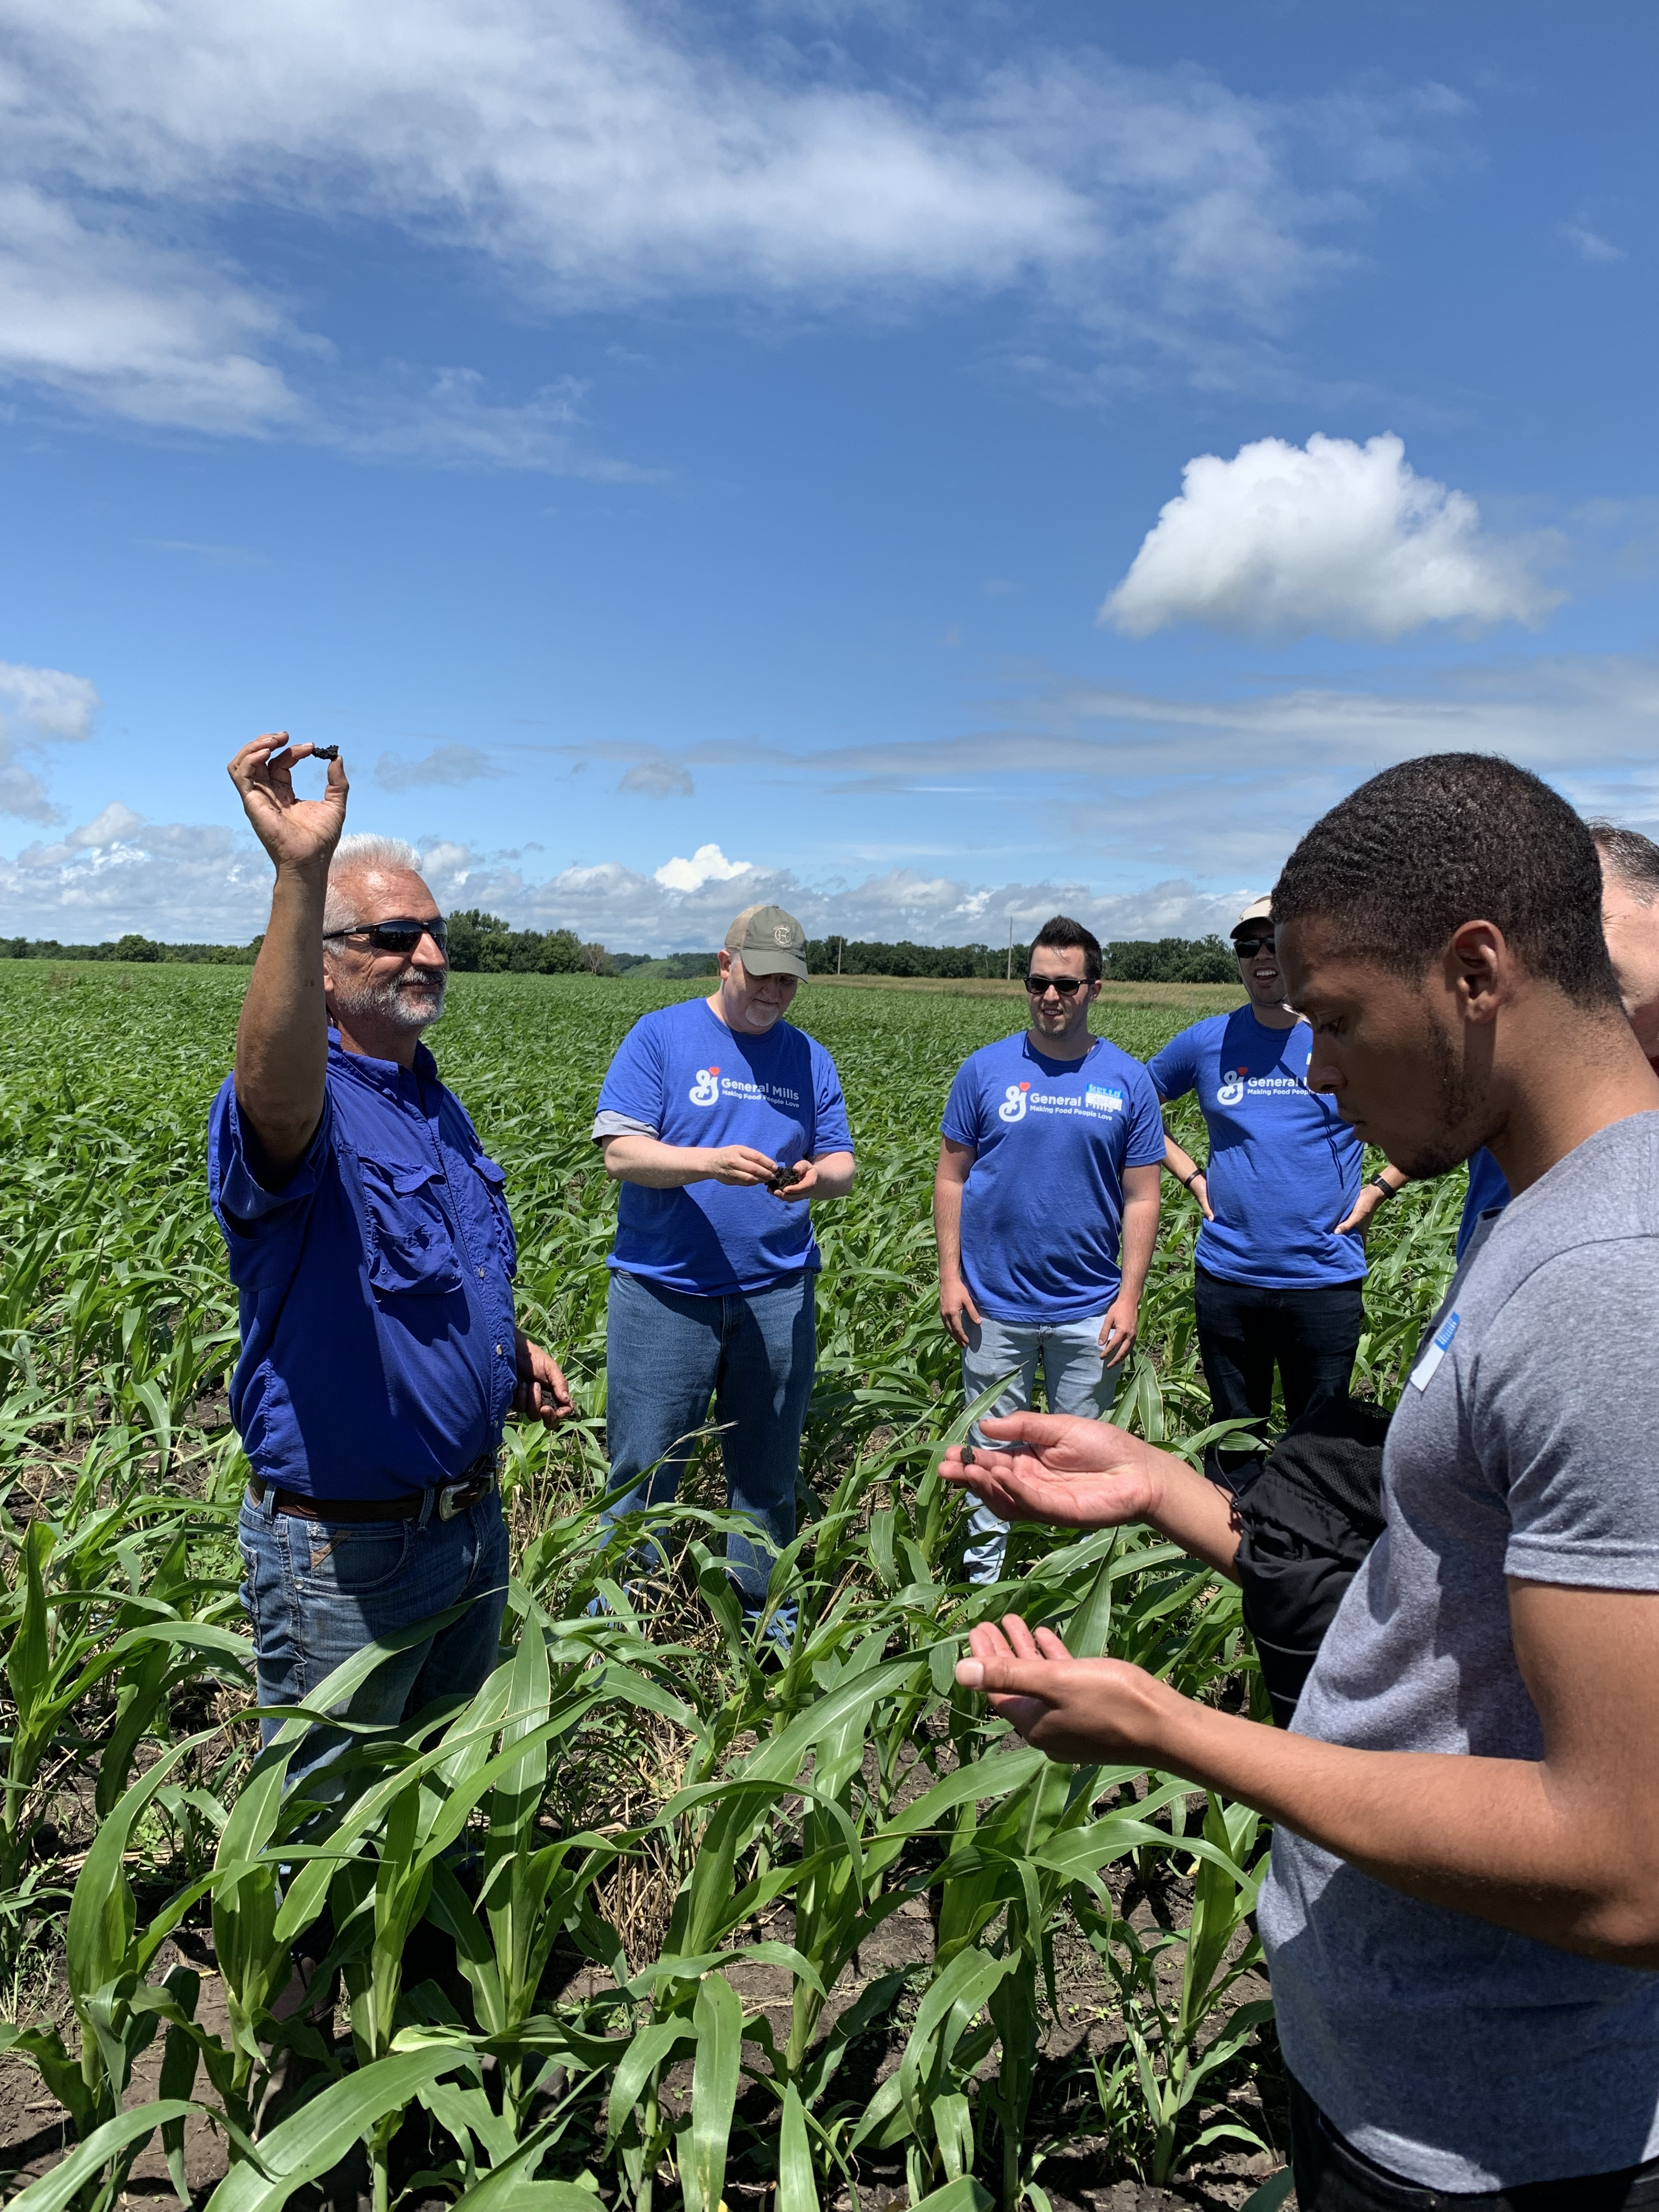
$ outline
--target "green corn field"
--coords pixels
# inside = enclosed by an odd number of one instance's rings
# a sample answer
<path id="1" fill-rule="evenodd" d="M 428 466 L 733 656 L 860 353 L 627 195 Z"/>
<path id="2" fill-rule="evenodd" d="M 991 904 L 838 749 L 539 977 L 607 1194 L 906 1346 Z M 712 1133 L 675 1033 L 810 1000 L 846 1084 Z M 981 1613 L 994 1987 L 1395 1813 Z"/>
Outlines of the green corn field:
<path id="1" fill-rule="evenodd" d="M 1045 2212 L 1120 2179 L 1171 2185 L 1266 2212 L 1287 2193 L 1271 2011 L 1249 1919 L 1268 1838 L 1255 1815 L 1153 1771 L 1050 1767 L 953 1684 L 966 1628 L 1009 1605 L 1232 1709 L 1266 1712 L 1235 1591 L 1142 1530 L 1066 1540 L 1018 1531 L 1000 1590 L 972 1593 L 960 1579 L 963 1507 L 934 1471 L 968 1418 L 936 1304 L 928 1200 L 941 1103 L 959 1059 L 1023 1019 L 1022 999 L 808 986 L 793 1016 L 836 1055 L 860 1152 L 854 1196 L 820 1208 L 819 1370 L 807 1428 L 800 1536 L 775 1566 L 769 1602 L 799 1609 L 787 1662 L 747 1635 L 720 1566 L 723 1492 L 711 1440 L 672 1510 L 653 1516 L 671 1569 L 641 1587 L 601 1545 L 605 1272 L 615 1201 L 586 1134 L 605 1063 L 640 1012 L 700 988 L 586 977 L 459 977 L 433 1048 L 507 1176 L 520 1248 L 520 1320 L 568 1368 L 580 1417 L 557 1437 L 510 1426 L 504 1484 L 516 1566 L 499 1667 L 470 1704 L 354 1743 L 325 1815 L 283 1795 L 298 1722 L 259 1758 L 234 1526 L 246 1468 L 224 1407 L 236 1316 L 204 1188 L 205 1109 L 229 1065 L 243 973 L 0 962 L 7 1053 L 0 1083 L 0 2174 L 21 2212 L 174 2197 L 227 2212 L 324 2203 L 474 2206 L 477 2212 L 709 2212 L 907 2204 L 936 2212 Z M 1194 1203 L 1165 1179 L 1162 1231 L 1119 1420 L 1190 1455 L 1208 1419 L 1191 1321 Z M 1446 1278 L 1463 1179 L 1411 1188 L 1378 1218 L 1358 1387 L 1387 1405 Z M 333 2027 L 271 2019 L 295 1940 L 328 1913 L 345 1992 Z M 1099 1008 L 1095 1024 L 1142 1058 L 1224 996 L 1175 993 Z M 376 1646 L 318 1693 L 329 1705 L 380 1656 Z M 274 2087 L 300 2060 L 308 2092 L 280 2106 Z M 1202 1127 L 1189 1103 L 1172 1126 L 1203 1157 Z"/>

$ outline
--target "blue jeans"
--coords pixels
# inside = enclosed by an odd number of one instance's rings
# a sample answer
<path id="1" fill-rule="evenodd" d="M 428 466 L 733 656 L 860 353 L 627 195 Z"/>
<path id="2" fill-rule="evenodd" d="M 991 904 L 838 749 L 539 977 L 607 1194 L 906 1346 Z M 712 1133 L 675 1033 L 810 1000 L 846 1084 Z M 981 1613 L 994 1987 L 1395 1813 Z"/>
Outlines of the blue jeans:
<path id="1" fill-rule="evenodd" d="M 690 1439 L 708 1421 L 711 1397 L 720 1439 L 729 1506 L 757 1522 L 769 1550 L 735 1533 L 726 1539 L 726 1564 L 749 1617 L 757 1616 L 764 1604 L 774 1553 L 793 1540 L 800 1438 L 816 1367 L 815 1273 L 804 1270 L 762 1291 L 702 1297 L 668 1291 L 622 1271 L 611 1272 L 607 1321 L 607 1432 L 611 1457 L 611 1486 L 633 1486 L 609 1510 L 606 1521 L 673 1499 L 692 1448 Z"/>
<path id="2" fill-rule="evenodd" d="M 474 1601 L 461 1619 L 433 1637 L 388 1656 L 352 1696 L 342 1714 L 354 1721 L 394 1727 L 439 1698 L 470 1698 L 496 1665 L 509 1571 L 508 1544 L 498 1495 L 494 1492 L 447 1521 L 437 1517 L 431 1492 L 420 1520 L 353 1523 L 308 1520 L 274 1511 L 275 1492 L 267 1488 L 263 1504 L 246 1494 L 239 1519 L 239 1543 L 246 1575 L 240 1594 L 253 1627 L 258 1700 L 263 1706 L 307 1703 L 330 1674 L 369 1643 L 424 1621 L 469 1597 Z M 289 1786 L 336 1758 L 350 1740 L 340 1731 L 313 1727 L 289 1758 Z M 268 1718 L 261 1723 L 262 1743 L 269 1743 L 283 1722 Z"/>
<path id="3" fill-rule="evenodd" d="M 993 1418 L 1031 1407 L 1038 1366 L 1042 1367 L 1047 1409 L 1052 1413 L 1105 1419 L 1114 1401 L 1122 1366 L 1106 1367 L 1098 1346 L 1105 1310 L 1079 1320 L 1028 1325 L 988 1318 L 969 1326 L 969 1345 L 963 1356 L 963 1395 L 970 1403 L 1010 1370 L 1018 1370 L 988 1410 Z M 971 1515 L 964 1564 L 969 1581 L 977 1586 L 992 1583 L 1000 1578 L 1009 1526 L 977 1499 Z M 975 1422 L 969 1435 L 977 1443 L 981 1433 Z"/>

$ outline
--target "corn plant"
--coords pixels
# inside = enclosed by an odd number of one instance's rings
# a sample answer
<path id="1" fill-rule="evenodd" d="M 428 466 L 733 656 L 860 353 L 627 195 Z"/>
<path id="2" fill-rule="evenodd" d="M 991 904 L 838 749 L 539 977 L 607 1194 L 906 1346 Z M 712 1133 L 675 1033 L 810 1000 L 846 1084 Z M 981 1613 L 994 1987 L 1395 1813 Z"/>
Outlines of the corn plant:
<path id="1" fill-rule="evenodd" d="M 375 2206 L 390 2208 L 408 2175 L 483 2212 L 592 2212 L 596 2194 L 641 2212 L 716 2212 L 737 2185 L 775 2186 L 780 2212 L 811 2212 L 895 2163 L 927 2212 L 1046 2212 L 1040 2171 L 1054 2141 L 1036 2089 L 1062 1944 L 1095 1959 L 1109 2040 L 1088 2062 L 1115 2170 L 1159 2179 L 1259 2131 L 1240 2105 L 1266 2003 L 1238 2002 L 1263 1838 L 1254 1815 L 1156 1773 L 1053 1767 L 953 1682 L 965 1629 L 1011 1607 L 1202 1696 L 1258 1708 L 1237 1593 L 1142 1530 L 1066 1540 L 1017 1528 L 1001 1585 L 974 1592 L 962 1581 L 963 1505 L 936 1474 L 945 1441 L 966 1425 L 956 1354 L 937 1323 L 927 1203 L 940 1100 L 958 1060 L 1020 1018 L 1016 1001 L 805 992 L 795 1013 L 837 1056 L 861 1150 L 854 1197 L 820 1210 L 819 1367 L 807 1424 L 799 1534 L 773 1564 L 762 1632 L 746 1628 L 720 1556 L 729 1529 L 713 1441 L 702 1445 L 678 1503 L 605 1534 L 605 1297 L 613 1196 L 586 1139 L 594 1090 L 611 1048 L 653 996 L 612 979 L 460 977 L 434 1047 L 510 1177 L 526 1326 L 566 1357 L 580 1415 L 559 1438 L 509 1428 L 503 1479 L 516 1558 L 500 1662 L 477 1693 L 386 1732 L 344 1725 L 333 1763 L 294 1783 L 290 1765 L 313 1715 L 335 1711 L 386 1650 L 361 1653 L 258 1750 L 233 1532 L 246 1467 L 223 1411 L 236 1320 L 204 1191 L 204 1109 L 227 1066 L 243 977 L 225 969 L 95 969 L 59 990 L 35 963 L 0 963 L 10 1054 L 0 1089 L 0 1942 L 57 1960 L 63 2014 L 0 2025 L 0 2049 L 32 2063 L 65 2113 L 73 2147 L 14 2200 L 26 2212 L 104 2212 L 156 2139 L 182 2196 L 185 2122 L 205 2113 L 225 2154 L 213 2212 L 268 2212 L 360 2155 Z M 1237 1428 L 1209 1427 L 1190 1309 L 1195 1205 L 1170 1189 L 1116 1419 L 1189 1458 Z M 1413 1188 L 1378 1217 L 1358 1385 L 1387 1403 L 1444 1276 L 1461 1187 Z M 302 1941 L 344 1977 L 350 2028 L 276 2014 Z M 1148 1055 L 1198 1004 L 1106 1011 L 1118 1042 Z M 853 1980 L 904 1911 L 926 1906 L 926 1955 Z M 211 1950 L 226 2024 L 207 2025 L 196 1970 L 165 1951 L 186 1929 Z M 278 2059 L 311 2068 L 297 2100 L 258 2130 Z M 1153 1884 L 1180 1909 L 1155 1931 L 1125 1901 Z M 160 2045 L 156 2095 L 135 2104 L 138 2066 Z M 434 1941 L 451 1947 L 453 1973 L 411 1969 Z M 115 1024 L 131 1046 L 116 1071 L 106 1047 Z M 1188 1102 L 1176 1132 L 1203 1149 Z"/>

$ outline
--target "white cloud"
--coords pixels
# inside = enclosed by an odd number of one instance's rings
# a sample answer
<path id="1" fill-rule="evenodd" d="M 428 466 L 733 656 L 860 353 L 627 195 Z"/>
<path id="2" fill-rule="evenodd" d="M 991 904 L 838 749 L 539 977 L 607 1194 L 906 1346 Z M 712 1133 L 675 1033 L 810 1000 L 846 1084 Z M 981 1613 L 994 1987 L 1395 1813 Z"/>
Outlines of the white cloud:
<path id="1" fill-rule="evenodd" d="M 635 763 L 626 770 L 617 787 L 619 793 L 635 793 L 657 798 L 694 795 L 695 788 L 692 776 L 684 767 L 665 760 L 653 760 Z M 691 864 L 673 863 L 682 867 Z"/>
<path id="2" fill-rule="evenodd" d="M 1557 226 L 1558 233 L 1583 260 L 1593 264 L 1603 265 L 1620 262 L 1627 258 L 1626 251 L 1581 224 L 1564 222 Z"/>
<path id="3" fill-rule="evenodd" d="M 1176 878 L 1132 893 L 1106 894 L 1085 882 L 1060 878 L 981 884 L 902 867 L 854 881 L 809 884 L 793 870 L 747 869 L 740 891 L 712 877 L 692 889 L 670 887 L 618 863 L 568 868 L 542 883 L 526 882 L 519 871 L 467 857 L 465 866 L 441 872 L 429 851 L 422 856 L 427 878 L 441 902 L 499 911 L 523 927 L 572 928 L 585 939 L 599 939 L 620 951 L 705 950 L 719 945 L 739 906 L 775 902 L 799 919 L 811 937 L 836 934 L 886 941 L 905 939 L 924 943 L 1004 942 L 1011 911 L 1017 939 L 1059 910 L 1073 914 L 1103 937 L 1194 935 L 1230 926 L 1249 893 L 1242 888 L 1217 894 Z"/>
<path id="4" fill-rule="evenodd" d="M 503 0 L 483 12 L 459 0 L 360 0 L 348 11 L 306 0 L 276 9 L 225 8 L 213 0 L 15 1 L 0 100 L 19 197 L 13 374 L 137 420 L 258 432 L 325 415 L 349 448 L 518 467 L 576 463 L 557 383 L 519 408 L 481 402 L 465 368 L 441 370 L 428 405 L 377 424 L 360 395 L 332 398 L 288 310 L 198 244 L 248 208 L 353 228 L 388 224 L 423 245 L 460 252 L 532 312 L 689 295 L 781 303 L 910 305 L 932 288 L 981 295 L 1035 280 L 1101 337 L 1160 350 L 1177 325 L 1235 317 L 1256 325 L 1345 261 L 1329 241 L 1423 164 L 1425 136 L 1456 106 L 1440 94 L 1276 103 L 1242 96 L 1196 70 L 1138 70 L 1090 51 L 1024 52 L 1020 63 L 939 77 L 939 57 L 924 39 L 874 83 L 816 36 L 793 46 L 776 19 L 747 34 L 738 17 L 657 11 L 622 0 Z"/>
<path id="5" fill-rule="evenodd" d="M 708 843 L 698 848 L 690 860 L 676 856 L 654 871 L 653 881 L 667 891 L 685 893 L 696 892 L 710 883 L 725 883 L 753 872 L 748 861 L 728 861 L 717 843 Z"/>
<path id="6" fill-rule="evenodd" d="M 46 823 L 60 818 L 43 780 L 18 757 L 21 750 L 50 741 L 82 741 L 89 737 L 101 700 L 89 679 L 54 669 L 0 662 L 0 813 Z"/>
<path id="7" fill-rule="evenodd" d="M 524 470 L 613 482 L 649 482 L 661 472 L 596 454 L 587 444 L 580 403 L 586 386 L 568 376 L 543 387 L 521 404 L 507 404 L 489 395 L 485 380 L 476 370 L 447 367 L 430 374 L 388 373 L 374 386 L 320 391 L 306 435 L 364 459 L 414 459 L 440 465 Z"/>
<path id="8" fill-rule="evenodd" d="M 1526 549 L 1484 538 L 1474 500 L 1410 469 L 1400 438 L 1388 434 L 1359 444 L 1314 434 L 1304 450 L 1273 437 L 1244 446 L 1232 460 L 1201 454 L 1186 464 L 1182 493 L 1165 505 L 1123 580 L 1104 601 L 1099 617 L 1129 635 L 1144 636 L 1175 621 L 1191 620 L 1228 630 L 1285 636 L 1315 631 L 1391 641 L 1433 622 L 1482 627 L 1509 620 L 1534 622 L 1559 600 L 1529 574 Z"/>
<path id="9" fill-rule="evenodd" d="M 29 845 L 13 860 L 0 859 L 0 898 L 14 933 L 94 943 L 135 931 L 168 941 L 242 942 L 264 927 L 270 904 L 270 864 L 251 840 L 219 825 L 149 823 L 119 802 L 112 802 L 95 818 L 52 843 Z"/>
<path id="10" fill-rule="evenodd" d="M 875 741 L 813 753 L 764 752 L 792 825 L 831 817 L 822 799 L 855 794 L 861 822 L 892 831 L 891 842 L 825 854 L 813 866 L 731 861 L 713 844 L 651 873 L 614 859 L 569 866 L 542 878 L 531 872 L 537 849 L 479 851 L 444 833 L 419 839 L 428 882 L 446 905 L 486 907 L 524 925 L 568 926 L 622 950 L 705 949 L 718 943 L 738 907 L 775 901 L 812 932 L 928 942 L 1001 941 L 1012 905 L 1018 931 L 1054 910 L 1073 912 L 1103 936 L 1188 935 L 1229 926 L 1247 898 L 1269 885 L 1290 847 L 1310 822 L 1376 769 L 1414 755 L 1453 749 L 1501 753 L 1549 777 L 1577 808 L 1659 834 L 1659 661 L 1619 656 L 1503 659 L 1447 672 L 1420 689 L 1304 688 L 1233 699 L 1170 697 L 1052 680 L 1006 705 L 1000 726 L 943 739 Z M 0 864 L 0 908 L 9 933 L 94 940 L 131 929 L 172 939 L 243 940 L 264 924 L 270 866 L 240 825 L 152 824 L 114 800 L 90 822 Z M 945 783 L 985 793 L 979 807 L 955 810 L 951 848 L 901 836 L 906 817 L 893 794 Z M 751 756 L 727 745 L 688 755 L 749 775 Z M 509 836 L 526 803 L 517 795 L 498 812 Z M 945 827 L 930 807 L 922 840 Z"/>
<path id="11" fill-rule="evenodd" d="M 94 685 L 88 679 L 58 670 L 0 662 L 0 710 L 9 723 L 21 724 L 40 736 L 74 740 L 88 738 L 101 701 Z"/>
<path id="12" fill-rule="evenodd" d="M 394 793 L 431 786 L 460 787 L 476 781 L 500 776 L 504 773 L 483 750 L 464 742 L 440 744 L 419 760 L 410 760 L 391 751 L 381 753 L 375 765 L 374 781 L 383 789 Z"/>
<path id="13" fill-rule="evenodd" d="M 515 404 L 491 394 L 478 373 L 461 367 L 421 370 L 389 363 L 370 379 L 340 374 L 326 343 L 295 327 L 287 313 L 210 256 L 147 240 L 137 215 L 85 221 L 28 185 L 0 185 L 0 384 L 42 387 L 83 412 L 110 414 L 145 426 L 264 438 L 277 433 L 369 460 L 414 459 L 441 465 L 520 469 L 611 480 L 641 481 L 653 472 L 594 454 L 586 437 L 578 380 L 561 378 Z M 236 561 L 240 550 L 162 540 L 162 549 Z M 301 374 L 311 388 L 300 392 L 289 377 Z"/>
<path id="14" fill-rule="evenodd" d="M 258 434 L 299 420 L 303 408 L 279 369 L 260 356 L 286 335 L 285 319 L 274 307 L 204 257 L 147 240 L 136 222 L 90 224 L 27 185 L 0 189 L 0 379 L 46 386 L 71 401 L 142 423 Z"/>

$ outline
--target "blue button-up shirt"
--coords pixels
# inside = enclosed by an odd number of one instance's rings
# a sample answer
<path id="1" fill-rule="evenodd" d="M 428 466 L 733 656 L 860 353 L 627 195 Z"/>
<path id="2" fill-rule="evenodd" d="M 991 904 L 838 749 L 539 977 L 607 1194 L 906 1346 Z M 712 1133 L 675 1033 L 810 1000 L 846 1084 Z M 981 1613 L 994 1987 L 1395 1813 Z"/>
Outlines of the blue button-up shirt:
<path id="1" fill-rule="evenodd" d="M 230 1389 L 230 1411 L 252 1468 L 269 1484 L 322 1499 L 389 1499 L 452 1480 L 498 1443 L 514 1387 L 513 1277 L 517 1251 L 500 1167 L 485 1155 L 468 1114 L 441 1081 L 431 1053 L 417 1045 L 413 1069 L 344 1051 L 331 1029 L 324 1115 L 295 1174 L 276 1190 L 263 1186 L 251 1164 L 231 1078 L 212 1108 L 209 1150 L 210 1193 L 239 1294 L 242 1352 Z"/>

